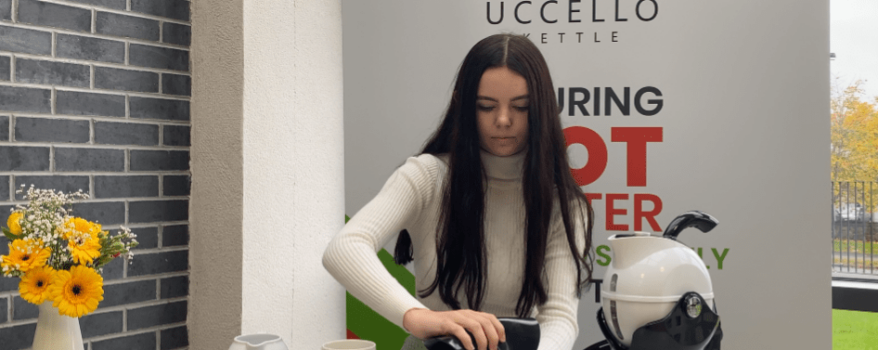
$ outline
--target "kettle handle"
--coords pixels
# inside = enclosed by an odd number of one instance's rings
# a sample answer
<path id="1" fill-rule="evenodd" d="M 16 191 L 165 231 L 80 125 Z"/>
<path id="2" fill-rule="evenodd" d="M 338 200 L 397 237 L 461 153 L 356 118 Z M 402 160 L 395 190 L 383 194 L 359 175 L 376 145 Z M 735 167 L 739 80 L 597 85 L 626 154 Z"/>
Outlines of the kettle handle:
<path id="1" fill-rule="evenodd" d="M 717 219 L 711 215 L 697 210 L 692 210 L 676 217 L 664 230 L 663 237 L 675 240 L 682 230 L 691 227 L 695 227 L 705 233 L 711 230 L 719 223 Z"/>

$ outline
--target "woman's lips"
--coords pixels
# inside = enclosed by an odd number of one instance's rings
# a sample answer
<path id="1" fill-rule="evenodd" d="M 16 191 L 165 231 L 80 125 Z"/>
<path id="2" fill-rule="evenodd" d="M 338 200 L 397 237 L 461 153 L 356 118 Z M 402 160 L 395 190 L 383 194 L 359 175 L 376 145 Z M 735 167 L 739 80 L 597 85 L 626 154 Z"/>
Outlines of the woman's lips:
<path id="1" fill-rule="evenodd" d="M 513 144 L 515 142 L 515 138 L 513 137 L 494 137 L 493 139 L 499 144 L 504 146 Z"/>

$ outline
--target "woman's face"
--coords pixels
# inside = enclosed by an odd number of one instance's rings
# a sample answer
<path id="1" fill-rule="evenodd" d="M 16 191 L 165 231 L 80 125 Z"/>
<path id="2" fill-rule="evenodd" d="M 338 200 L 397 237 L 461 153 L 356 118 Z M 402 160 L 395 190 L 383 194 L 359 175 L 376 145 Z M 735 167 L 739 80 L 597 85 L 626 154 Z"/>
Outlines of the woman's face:
<path id="1" fill-rule="evenodd" d="M 480 148 L 494 155 L 503 157 L 517 154 L 526 148 L 528 132 L 528 113 L 529 101 L 526 81 L 523 77 L 504 66 L 487 69 L 483 74 L 479 84 L 476 103 Z"/>

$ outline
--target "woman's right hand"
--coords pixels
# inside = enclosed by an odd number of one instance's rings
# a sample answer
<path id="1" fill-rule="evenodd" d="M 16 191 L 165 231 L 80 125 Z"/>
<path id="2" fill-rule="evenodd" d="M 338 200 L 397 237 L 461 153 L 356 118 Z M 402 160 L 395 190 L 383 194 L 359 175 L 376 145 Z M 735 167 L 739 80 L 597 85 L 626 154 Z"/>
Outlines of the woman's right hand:
<path id="1" fill-rule="evenodd" d="M 478 345 L 478 350 L 496 350 L 499 342 L 506 342 L 505 328 L 493 314 L 469 310 L 434 311 L 426 309 L 414 308 L 409 310 L 404 314 L 403 325 L 411 334 L 420 339 L 425 339 L 438 336 L 453 335 L 458 338 L 466 349 L 475 350 L 474 345 Z M 477 344 L 472 344 L 472 340 L 466 331 L 471 332 Z"/>

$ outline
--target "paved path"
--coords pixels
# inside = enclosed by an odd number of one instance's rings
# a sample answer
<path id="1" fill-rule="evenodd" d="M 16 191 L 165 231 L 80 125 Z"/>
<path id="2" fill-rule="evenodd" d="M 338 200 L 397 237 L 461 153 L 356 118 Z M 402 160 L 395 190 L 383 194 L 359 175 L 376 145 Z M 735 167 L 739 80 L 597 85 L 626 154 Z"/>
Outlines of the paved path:
<path id="1" fill-rule="evenodd" d="M 833 255 L 834 258 L 843 260 L 848 259 L 850 265 L 833 263 L 832 266 L 832 271 L 837 272 L 874 274 L 878 276 L 878 254 L 872 256 L 865 254 L 852 252 L 835 252 Z M 874 261 L 873 265 L 876 266 L 872 269 L 869 268 L 869 263 Z M 857 265 L 863 265 L 866 267 L 857 267 Z"/>

